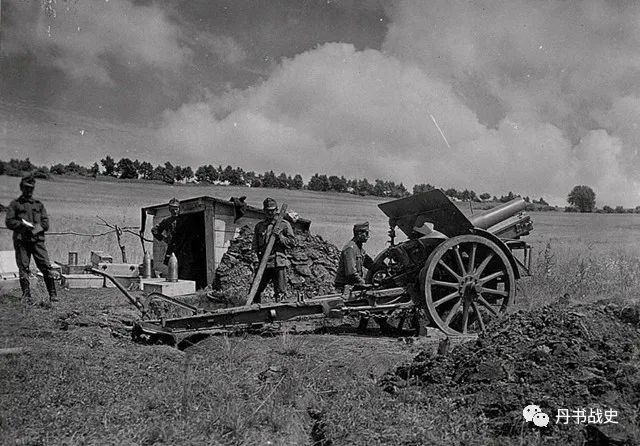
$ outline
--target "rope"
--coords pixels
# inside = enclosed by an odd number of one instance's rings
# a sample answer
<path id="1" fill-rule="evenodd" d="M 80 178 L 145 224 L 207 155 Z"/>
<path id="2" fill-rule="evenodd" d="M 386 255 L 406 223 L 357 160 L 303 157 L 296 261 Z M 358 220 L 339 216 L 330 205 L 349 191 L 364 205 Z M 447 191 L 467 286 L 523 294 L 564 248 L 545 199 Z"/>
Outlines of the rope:
<path id="1" fill-rule="evenodd" d="M 111 230 L 103 233 L 95 234 L 91 234 L 81 233 L 73 231 L 61 232 L 46 232 L 46 235 L 75 235 L 82 236 L 95 237 L 107 235 L 116 232 L 115 230 Z M 9 230 L 9 228 L 5 227 L 0 227 L 0 229 Z"/>
<path id="2" fill-rule="evenodd" d="M 46 232 L 46 235 L 72 235 L 90 237 L 98 237 L 107 235 L 118 232 L 115 229 L 101 233 L 93 234 L 74 232 L 76 231 L 54 232 Z M 136 236 L 136 237 L 140 237 L 140 234 L 129 229 L 123 229 L 123 232 L 126 232 Z M 141 237 L 148 242 L 152 242 L 153 240 L 148 239 Z M 9 228 L 5 227 L 0 227 L 0 229 L 9 230 Z"/>

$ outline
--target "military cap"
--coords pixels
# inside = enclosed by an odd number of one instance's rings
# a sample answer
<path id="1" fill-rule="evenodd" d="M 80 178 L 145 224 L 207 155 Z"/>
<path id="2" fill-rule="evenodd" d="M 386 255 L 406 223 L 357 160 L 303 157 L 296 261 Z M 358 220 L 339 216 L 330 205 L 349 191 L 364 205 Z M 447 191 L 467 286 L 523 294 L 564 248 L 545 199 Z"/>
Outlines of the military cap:
<path id="1" fill-rule="evenodd" d="M 22 178 L 20 182 L 20 186 L 23 187 L 23 186 L 30 187 L 35 187 L 35 176 L 31 174 L 25 174 Z"/>
<path id="2" fill-rule="evenodd" d="M 169 206 L 172 207 L 179 207 L 180 205 L 180 204 L 179 200 L 174 197 L 169 202 Z"/>
<path id="3" fill-rule="evenodd" d="M 367 222 L 355 224 L 353 227 L 353 232 L 356 233 L 362 232 L 369 231 L 369 223 L 367 220 Z"/>
<path id="4" fill-rule="evenodd" d="M 266 198 L 263 202 L 263 209 L 266 210 L 270 210 L 277 209 L 277 204 L 275 200 L 271 198 Z"/>

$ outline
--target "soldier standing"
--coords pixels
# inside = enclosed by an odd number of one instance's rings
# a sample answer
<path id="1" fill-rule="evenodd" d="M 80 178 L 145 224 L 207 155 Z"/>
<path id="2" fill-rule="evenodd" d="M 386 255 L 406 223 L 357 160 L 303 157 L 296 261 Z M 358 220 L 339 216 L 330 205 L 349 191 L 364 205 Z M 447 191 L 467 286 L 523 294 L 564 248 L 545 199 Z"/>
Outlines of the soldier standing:
<path id="1" fill-rule="evenodd" d="M 274 225 L 278 208 L 275 200 L 271 198 L 266 198 L 263 203 L 263 207 L 265 214 L 265 219 L 257 223 L 254 230 L 253 245 L 253 249 L 260 259 L 263 257 L 271 233 L 275 234 L 276 238 L 273 248 L 268 258 L 265 270 L 258 287 L 254 302 L 261 303 L 261 294 L 267 286 L 269 282 L 273 282 L 274 294 L 274 300 L 279 301 L 283 298 L 286 292 L 287 279 L 285 269 L 288 264 L 285 249 L 294 247 L 296 243 L 296 238 L 290 223 L 283 218 L 275 229 Z"/>
<path id="2" fill-rule="evenodd" d="M 49 219 L 43 203 L 33 198 L 33 193 L 35 186 L 35 176 L 26 174 L 20 181 L 21 196 L 10 203 L 6 217 L 6 226 L 13 231 L 13 241 L 17 266 L 19 271 L 19 280 L 22 292 L 22 297 L 27 299 L 31 298 L 29 279 L 31 255 L 34 259 L 37 267 L 42 273 L 51 302 L 57 301 L 57 295 L 55 281 L 45 244 L 45 233 L 49 228 Z"/>
<path id="3" fill-rule="evenodd" d="M 176 198 L 172 198 L 169 203 L 170 216 L 162 220 L 159 224 L 152 228 L 151 232 L 154 238 L 167 244 L 167 247 L 163 263 L 167 265 L 172 252 L 178 256 L 177 249 L 180 249 L 179 242 L 181 238 L 179 231 L 178 219 L 180 212 L 180 203 Z"/>
<path id="4" fill-rule="evenodd" d="M 363 272 L 363 267 L 370 269 L 373 264 L 373 260 L 365 251 L 363 246 L 369 238 L 369 222 L 359 223 L 353 226 L 353 237 L 343 248 L 340 256 L 338 268 L 334 285 L 339 292 L 343 292 L 346 286 L 364 285 L 365 283 Z"/>

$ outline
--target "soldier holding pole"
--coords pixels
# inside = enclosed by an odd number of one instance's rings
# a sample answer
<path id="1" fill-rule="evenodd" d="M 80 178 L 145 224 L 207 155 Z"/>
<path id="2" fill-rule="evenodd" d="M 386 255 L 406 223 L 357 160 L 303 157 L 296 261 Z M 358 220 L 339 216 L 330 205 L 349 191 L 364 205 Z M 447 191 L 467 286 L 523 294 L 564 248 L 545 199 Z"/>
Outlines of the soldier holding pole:
<path id="1" fill-rule="evenodd" d="M 264 272 L 262 276 L 253 302 L 257 303 L 261 303 L 261 294 L 269 283 L 273 283 L 275 301 L 280 301 L 286 293 L 287 278 L 285 268 L 289 264 L 284 250 L 294 247 L 296 243 L 296 238 L 293 230 L 289 222 L 281 218 L 278 225 L 274 227 L 276 220 L 276 216 L 278 209 L 277 202 L 271 198 L 266 198 L 263 203 L 263 208 L 265 215 L 265 219 L 257 223 L 254 229 L 253 249 L 259 258 L 263 258 L 271 233 L 276 237 L 271 253 L 267 253 L 268 258 Z"/>

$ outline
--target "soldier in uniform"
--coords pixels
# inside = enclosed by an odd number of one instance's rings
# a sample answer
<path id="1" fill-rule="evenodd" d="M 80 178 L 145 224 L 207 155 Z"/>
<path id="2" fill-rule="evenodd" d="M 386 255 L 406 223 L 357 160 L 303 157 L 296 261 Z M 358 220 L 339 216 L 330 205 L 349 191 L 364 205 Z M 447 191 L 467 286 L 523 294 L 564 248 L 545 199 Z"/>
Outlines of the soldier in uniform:
<path id="1" fill-rule="evenodd" d="M 278 209 L 276 201 L 271 198 L 266 198 L 263 203 L 263 207 L 265 214 L 265 219 L 257 223 L 254 230 L 253 245 L 253 250 L 260 259 L 263 257 L 271 232 L 275 234 L 276 238 L 273 248 L 268 258 L 265 270 L 258 287 L 254 302 L 261 303 L 261 294 L 269 283 L 273 283 L 275 301 L 279 301 L 285 297 L 287 281 L 285 268 L 289 264 L 284 250 L 296 246 L 296 238 L 290 223 L 283 218 L 277 227 L 273 228 L 276 218 L 276 214 Z"/>
<path id="2" fill-rule="evenodd" d="M 373 260 L 365 251 L 363 246 L 369 238 L 369 222 L 354 225 L 353 230 L 354 237 L 342 248 L 338 268 L 334 285 L 339 292 L 343 292 L 346 287 L 360 286 L 365 285 L 363 271 L 363 267 L 369 269 L 373 264 Z"/>
<path id="3" fill-rule="evenodd" d="M 180 212 L 180 203 L 176 198 L 172 198 L 169 203 L 170 216 L 162 220 L 159 224 L 152 228 L 151 232 L 154 238 L 160 241 L 164 241 L 167 245 L 164 261 L 163 263 L 167 265 L 172 252 L 178 256 L 178 251 L 176 251 L 182 247 L 180 241 L 182 235 L 178 223 L 178 219 Z"/>
<path id="4" fill-rule="evenodd" d="M 21 196 L 10 203 L 6 217 L 6 226 L 13 231 L 13 241 L 17 266 L 19 271 L 19 281 L 21 286 L 23 298 L 31 298 L 29 279 L 30 272 L 29 267 L 32 255 L 36 265 L 43 275 L 47 290 L 51 301 L 57 301 L 55 279 L 45 244 L 45 232 L 49 230 L 49 219 L 43 203 L 33 198 L 33 193 L 35 186 L 35 176 L 26 174 L 20 181 Z"/>

